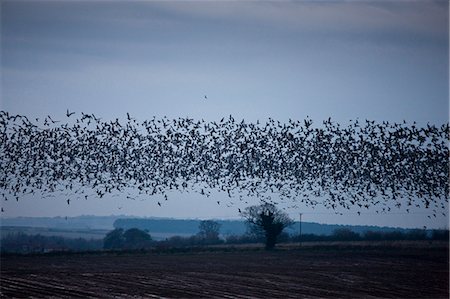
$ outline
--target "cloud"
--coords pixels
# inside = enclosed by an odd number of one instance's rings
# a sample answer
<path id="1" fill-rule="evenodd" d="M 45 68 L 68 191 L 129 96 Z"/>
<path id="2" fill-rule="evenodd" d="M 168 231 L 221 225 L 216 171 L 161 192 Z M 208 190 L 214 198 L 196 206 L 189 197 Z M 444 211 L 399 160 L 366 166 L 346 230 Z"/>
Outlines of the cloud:
<path id="1" fill-rule="evenodd" d="M 405 33 L 419 33 L 427 35 L 445 37 L 448 32 L 448 1 L 346 1 L 342 1 L 285 1 L 281 2 L 267 1 L 260 1 L 207 3 L 183 4 L 176 2 L 169 2 L 161 4 L 179 15 L 189 15 L 193 19 L 221 23 L 228 20 L 236 25 L 259 26 L 265 30 L 290 30 L 294 32 L 313 32 L 317 34 L 323 32 L 344 33 L 358 33 L 365 32 L 366 35 L 378 31 L 386 33 L 390 31 L 397 31 Z"/>
<path id="2" fill-rule="evenodd" d="M 426 1 L 414 2 L 388 1 L 370 1 L 362 2 L 346 1 L 268 2 L 264 1 L 242 2 L 80 2 L 22 2 L 2 1 L 2 35 L 3 67 L 25 69 L 59 69 L 70 70 L 117 62 L 148 66 L 163 63 L 169 64 L 176 63 L 185 64 L 195 60 L 211 65 L 219 62 L 244 64 L 254 61 L 260 63 L 266 61 L 297 60 L 299 56 L 305 57 L 321 52 L 326 56 L 334 51 L 385 51 L 391 48 L 409 51 L 413 48 L 424 48 L 435 57 L 448 52 L 448 3 Z"/>
<path id="3" fill-rule="evenodd" d="M 448 5 L 433 1 L 404 2 L 400 1 L 312 1 L 272 2 L 262 1 L 240 2 L 92 2 L 15 2 L 3 1 L 2 9 L 3 38 L 75 40 L 109 40 L 139 42 L 163 42 L 168 43 L 195 37 L 202 39 L 207 37 L 213 41 L 229 36 L 233 36 L 270 35 L 274 36 L 279 34 L 290 37 L 300 34 L 311 35 L 365 35 L 370 39 L 372 33 L 375 38 L 383 34 L 388 35 L 393 32 L 397 35 L 420 35 L 438 39 L 448 39 Z"/>

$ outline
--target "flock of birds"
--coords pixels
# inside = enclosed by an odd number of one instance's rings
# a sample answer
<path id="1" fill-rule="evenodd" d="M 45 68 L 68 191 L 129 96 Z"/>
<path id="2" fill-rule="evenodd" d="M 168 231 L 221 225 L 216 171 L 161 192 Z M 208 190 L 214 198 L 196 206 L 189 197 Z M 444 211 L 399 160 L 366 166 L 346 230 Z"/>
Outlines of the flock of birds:
<path id="1" fill-rule="evenodd" d="M 101 197 L 108 193 L 120 193 L 131 188 L 141 195 L 162 195 L 164 199 L 171 190 L 194 191 L 209 197 L 212 189 L 225 192 L 233 199 L 245 196 L 257 196 L 269 203 L 275 196 L 294 205 L 302 202 L 312 206 L 320 204 L 333 209 L 356 207 L 363 209 L 373 206 L 381 212 L 395 205 L 434 207 L 434 212 L 448 204 L 449 181 L 449 149 L 448 145 L 449 125 L 420 127 L 415 124 L 366 121 L 354 120 L 344 127 L 328 118 L 318 127 L 308 118 L 301 121 L 290 120 L 284 123 L 271 119 L 263 123 L 239 121 L 230 116 L 215 122 L 185 118 L 154 118 L 140 122 L 128 115 L 122 120 L 104 121 L 92 114 L 81 113 L 80 118 L 73 112 L 67 111 L 64 122 L 49 116 L 40 121 L 0 110 L 0 192 L 4 200 L 14 199 L 19 200 L 21 196 L 38 192 L 50 196 L 56 192 L 66 192 L 68 205 L 72 197 L 86 198 L 90 196 Z"/>

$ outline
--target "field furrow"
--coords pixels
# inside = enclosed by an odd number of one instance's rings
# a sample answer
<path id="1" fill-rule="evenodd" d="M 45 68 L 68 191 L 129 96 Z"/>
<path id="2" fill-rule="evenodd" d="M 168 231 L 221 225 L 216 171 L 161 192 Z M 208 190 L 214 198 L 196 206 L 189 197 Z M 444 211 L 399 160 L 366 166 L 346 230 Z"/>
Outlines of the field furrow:
<path id="1" fill-rule="evenodd" d="M 243 250 L 230 252 L 221 251 L 180 253 L 135 253 L 117 254 L 113 253 L 17 256 L 1 256 L 0 294 L 2 298 L 26 297 L 89 298 L 302 298 L 374 298 L 378 297 L 399 298 L 448 298 L 449 290 L 448 247 L 429 249 L 419 248 L 402 248 L 385 250 L 381 248 L 358 250 L 352 248 L 285 250 L 272 252 Z"/>

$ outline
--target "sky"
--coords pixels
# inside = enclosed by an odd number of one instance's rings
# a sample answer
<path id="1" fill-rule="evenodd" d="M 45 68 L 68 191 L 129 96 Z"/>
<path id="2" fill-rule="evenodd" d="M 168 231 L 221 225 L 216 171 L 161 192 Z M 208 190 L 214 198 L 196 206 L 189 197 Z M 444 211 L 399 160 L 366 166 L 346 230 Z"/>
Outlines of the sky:
<path id="1" fill-rule="evenodd" d="M 282 121 L 309 117 L 318 123 L 329 117 L 344 124 L 354 118 L 382 121 L 402 121 L 438 124 L 449 122 L 449 3 L 445 0 L 404 1 L 400 0 L 322 1 L 50 1 L 7 1 L 1 0 L 1 89 L 0 110 L 32 117 L 64 117 L 67 110 L 94 114 L 105 119 L 125 118 L 127 112 L 141 121 L 154 117 L 188 117 L 213 121 L 229 115 L 248 121 L 264 120 L 270 117 Z M 64 199 L 34 197 L 6 203 L 2 217 L 27 216 L 74 216 L 84 214 L 108 215 L 119 214 L 142 216 L 189 218 L 239 218 L 237 210 L 258 201 L 249 197 L 248 203 L 238 202 L 227 207 L 224 194 L 214 194 L 214 199 L 221 199 L 224 204 L 193 194 L 173 194 L 170 201 L 161 207 L 156 205 L 158 198 L 131 200 L 117 197 L 75 202 L 68 207 Z M 371 211 L 359 216 L 352 212 L 339 215 L 323 208 L 301 208 L 287 211 L 296 220 L 300 212 L 304 213 L 303 220 L 325 223 L 385 225 L 407 227 L 448 227 L 448 216 L 429 219 L 429 210 L 418 210 L 408 214 L 401 210 L 381 216 Z"/>

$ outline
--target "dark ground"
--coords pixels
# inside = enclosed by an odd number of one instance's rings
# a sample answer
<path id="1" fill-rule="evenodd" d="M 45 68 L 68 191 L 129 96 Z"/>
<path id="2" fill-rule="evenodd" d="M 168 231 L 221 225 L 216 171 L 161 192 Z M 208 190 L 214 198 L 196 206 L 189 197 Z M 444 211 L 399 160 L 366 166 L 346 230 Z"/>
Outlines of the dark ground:
<path id="1" fill-rule="evenodd" d="M 161 297 L 180 298 L 304 298 L 324 297 L 332 298 L 449 298 L 449 271 L 448 244 L 444 246 L 418 246 L 413 248 L 374 246 L 348 246 L 308 247 L 270 252 L 257 249 L 226 249 L 192 250 L 188 252 L 142 253 L 120 253 L 56 254 L 21 256 L 1 256 L 1 297 L 90 297 L 111 298 L 136 297 L 157 298 Z"/>

